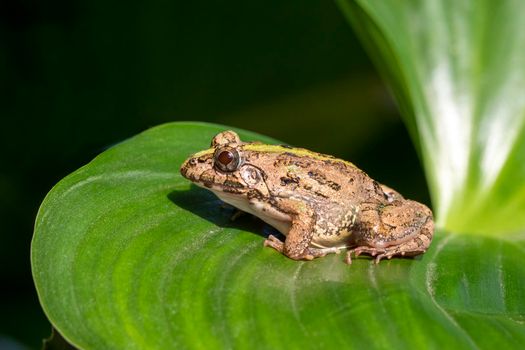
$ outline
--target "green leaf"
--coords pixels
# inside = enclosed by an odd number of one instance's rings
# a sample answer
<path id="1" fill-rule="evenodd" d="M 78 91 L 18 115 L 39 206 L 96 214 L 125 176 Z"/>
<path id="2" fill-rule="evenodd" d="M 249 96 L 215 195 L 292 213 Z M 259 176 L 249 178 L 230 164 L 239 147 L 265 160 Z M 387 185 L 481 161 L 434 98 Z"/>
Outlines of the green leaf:
<path id="1" fill-rule="evenodd" d="M 438 225 L 451 231 L 465 233 L 498 234 L 522 231 L 525 227 L 525 132 L 525 28 L 523 21 L 525 2 L 518 0 L 382 0 L 338 0 L 340 6 L 362 38 L 383 74 L 390 82 L 412 135 L 422 155 L 429 183 Z"/>
<path id="2" fill-rule="evenodd" d="M 221 202 L 207 191 L 193 186 L 179 174 L 180 164 L 189 154 L 208 147 L 211 137 L 227 127 L 207 124 L 173 123 L 153 128 L 108 150 L 55 186 L 45 199 L 38 214 L 32 246 L 33 275 L 42 306 L 56 329 L 69 341 L 82 349 L 185 349 L 252 348 L 256 349 L 379 348 L 518 348 L 525 343 L 525 291 L 520 283 L 525 279 L 525 265 L 521 263 L 525 252 L 525 238 L 517 236 L 501 239 L 454 235 L 439 231 L 427 254 L 413 259 L 395 259 L 375 265 L 369 258 L 356 259 L 351 266 L 344 264 L 342 255 L 334 255 L 308 262 L 293 261 L 263 245 L 265 225 L 249 216 L 230 222 L 232 211 L 221 207 Z M 241 139 L 269 142 L 274 140 L 240 130 Z"/>

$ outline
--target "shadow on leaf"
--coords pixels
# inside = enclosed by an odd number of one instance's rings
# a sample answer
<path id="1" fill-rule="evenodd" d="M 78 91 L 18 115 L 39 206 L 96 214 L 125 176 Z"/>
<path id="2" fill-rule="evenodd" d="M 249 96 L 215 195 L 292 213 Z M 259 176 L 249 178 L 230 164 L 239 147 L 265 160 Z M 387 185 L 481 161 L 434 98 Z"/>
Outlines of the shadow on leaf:
<path id="1" fill-rule="evenodd" d="M 227 228 L 232 228 L 250 232 L 266 238 L 271 234 L 282 240 L 285 238 L 281 233 L 258 218 L 252 215 L 242 212 L 238 215 L 239 210 L 223 202 L 209 191 L 192 184 L 190 190 L 177 191 L 173 191 L 168 194 L 168 199 L 177 206 L 194 214 L 220 227 Z"/>

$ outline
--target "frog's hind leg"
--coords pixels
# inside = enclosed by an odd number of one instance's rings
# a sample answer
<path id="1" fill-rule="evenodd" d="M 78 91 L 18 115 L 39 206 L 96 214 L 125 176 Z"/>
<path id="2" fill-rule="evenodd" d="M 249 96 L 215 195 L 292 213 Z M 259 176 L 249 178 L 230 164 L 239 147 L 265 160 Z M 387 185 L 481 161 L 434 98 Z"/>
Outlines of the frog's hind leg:
<path id="1" fill-rule="evenodd" d="M 410 239 L 404 242 L 397 244 L 393 244 L 386 247 L 379 247 L 370 242 L 358 246 L 348 251 L 345 260 L 347 264 L 352 264 L 352 253 L 356 257 L 363 253 L 368 254 L 375 257 L 375 263 L 378 264 L 384 258 L 390 259 L 394 256 L 413 256 L 422 254 L 426 251 L 432 240 L 432 235 L 434 231 L 434 223 L 431 216 L 427 216 L 426 220 L 420 225 L 414 225 L 413 228 L 419 231 Z"/>

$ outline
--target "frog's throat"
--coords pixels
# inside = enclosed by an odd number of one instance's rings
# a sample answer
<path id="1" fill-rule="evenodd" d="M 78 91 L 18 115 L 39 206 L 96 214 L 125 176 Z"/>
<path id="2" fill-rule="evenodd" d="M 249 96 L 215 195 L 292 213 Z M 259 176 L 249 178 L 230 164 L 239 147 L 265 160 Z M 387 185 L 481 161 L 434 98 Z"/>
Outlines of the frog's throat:
<path id="1" fill-rule="evenodd" d="M 289 215 L 276 210 L 263 210 L 263 207 L 267 204 L 260 202 L 250 203 L 245 197 L 225 192 L 218 190 L 210 189 L 219 199 L 243 211 L 256 216 L 282 233 L 283 235 L 287 235 L 291 226 L 291 218 Z"/>

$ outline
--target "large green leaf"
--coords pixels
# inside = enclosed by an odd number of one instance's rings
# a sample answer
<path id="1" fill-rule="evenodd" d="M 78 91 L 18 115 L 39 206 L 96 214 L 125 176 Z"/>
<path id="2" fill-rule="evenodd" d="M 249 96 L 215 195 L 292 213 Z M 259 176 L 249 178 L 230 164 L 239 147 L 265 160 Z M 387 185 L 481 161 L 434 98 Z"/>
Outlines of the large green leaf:
<path id="1" fill-rule="evenodd" d="M 384 75 L 389 79 L 413 137 L 418 145 L 424 162 L 439 226 L 457 232 L 467 233 L 498 234 L 525 230 L 525 129 L 525 26 L 523 20 L 525 0 L 337 0 L 341 7 L 363 39 Z"/>
<path id="2" fill-rule="evenodd" d="M 83 348 L 110 349 L 154 348 L 158 349 L 283 348 L 469 348 L 518 347 L 525 343 L 525 291 L 521 284 L 525 279 L 525 265 L 521 263 L 525 252 L 525 238 L 516 236 L 503 240 L 437 232 L 435 240 L 427 253 L 415 259 L 395 259 L 375 265 L 369 258 L 356 259 L 351 266 L 345 265 L 340 254 L 308 262 L 293 261 L 264 246 L 262 234 L 269 229 L 249 215 L 231 223 L 231 210 L 222 207 L 220 201 L 207 191 L 193 186 L 179 174 L 179 166 L 189 154 L 207 147 L 212 136 L 226 127 L 208 124 L 172 123 L 149 130 L 108 150 L 55 186 L 46 198 L 38 214 L 32 248 L 33 273 L 42 306 L 57 330 L 72 343 Z M 239 130 L 242 139 L 273 142 L 267 138 Z"/>

